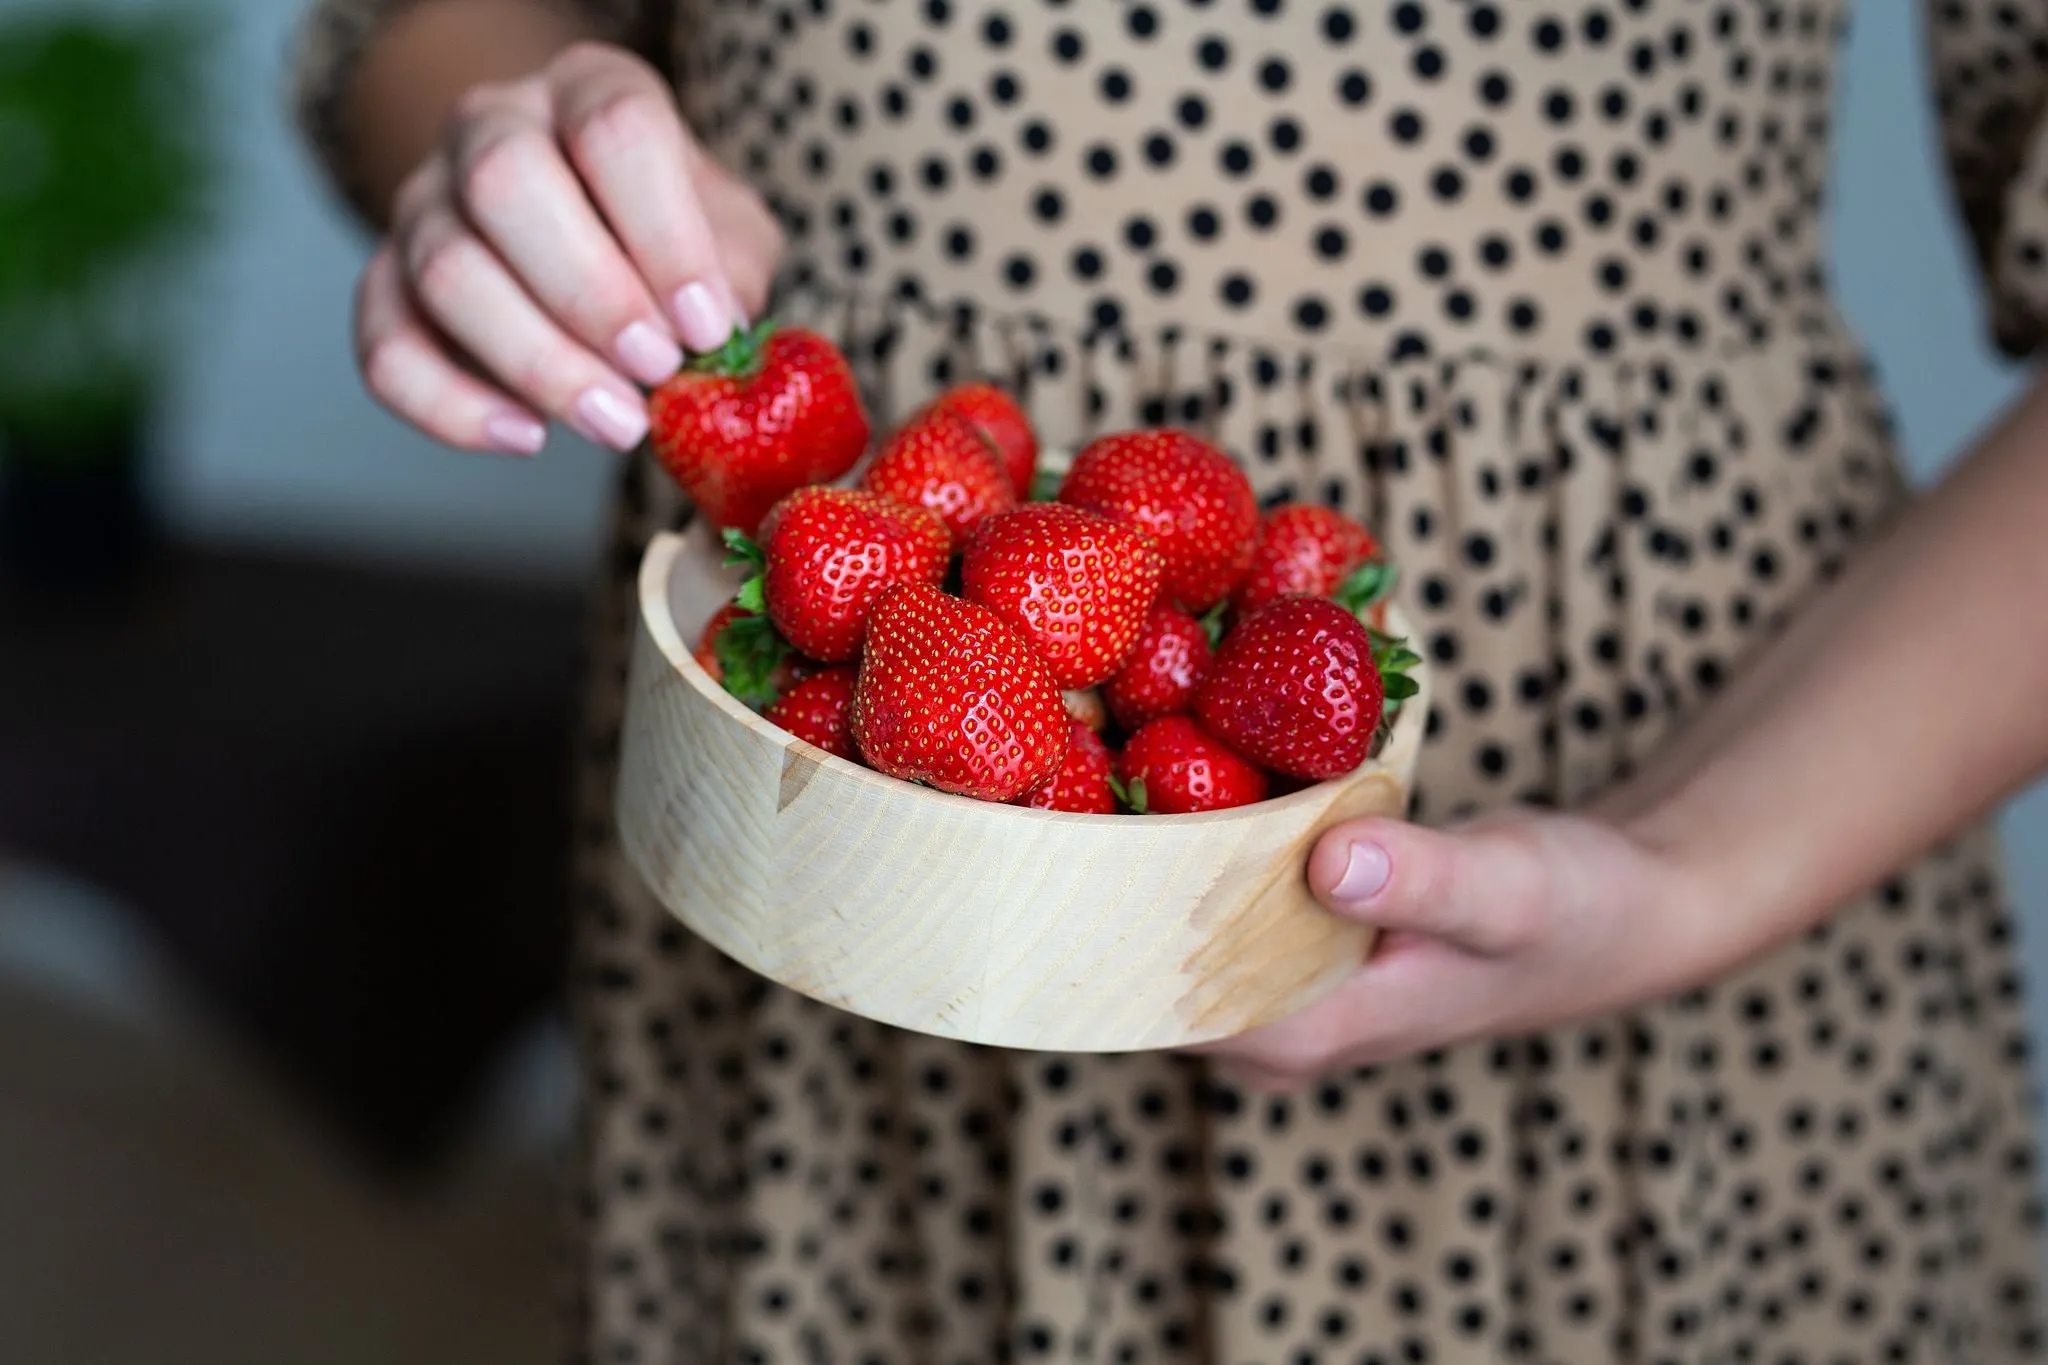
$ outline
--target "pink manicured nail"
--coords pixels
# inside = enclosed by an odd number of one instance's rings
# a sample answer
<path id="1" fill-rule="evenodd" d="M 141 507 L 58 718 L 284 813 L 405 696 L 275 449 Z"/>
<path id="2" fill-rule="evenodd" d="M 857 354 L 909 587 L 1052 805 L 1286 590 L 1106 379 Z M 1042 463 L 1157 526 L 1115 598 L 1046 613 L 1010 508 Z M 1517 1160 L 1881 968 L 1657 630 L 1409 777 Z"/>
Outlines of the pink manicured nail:
<path id="1" fill-rule="evenodd" d="M 671 377 L 681 365 L 682 353 L 674 341 L 644 321 L 635 321 L 621 331 L 614 343 L 615 354 L 630 375 L 645 384 L 656 385 Z"/>
<path id="2" fill-rule="evenodd" d="M 494 448 L 507 453 L 529 455 L 539 452 L 546 442 L 546 427 L 539 422 L 518 413 L 498 413 L 487 419 L 484 429 L 485 438 Z"/>
<path id="3" fill-rule="evenodd" d="M 630 402 L 605 389 L 593 388 L 584 392 L 576 402 L 576 425 L 585 436 L 621 451 L 633 450 L 647 433 L 649 424 L 644 407 L 636 402 Z"/>
<path id="4" fill-rule="evenodd" d="M 702 353 L 716 350 L 729 340 L 735 326 L 732 316 L 710 287 L 702 282 L 693 282 L 682 287 L 675 295 L 672 306 L 676 323 L 683 341 L 692 351 Z"/>
<path id="5" fill-rule="evenodd" d="M 1389 881 L 1391 870 L 1390 859 L 1385 849 L 1374 843 L 1355 843 L 1350 846 L 1344 871 L 1332 890 L 1332 898 L 1351 904 L 1363 903 L 1381 891 Z"/>

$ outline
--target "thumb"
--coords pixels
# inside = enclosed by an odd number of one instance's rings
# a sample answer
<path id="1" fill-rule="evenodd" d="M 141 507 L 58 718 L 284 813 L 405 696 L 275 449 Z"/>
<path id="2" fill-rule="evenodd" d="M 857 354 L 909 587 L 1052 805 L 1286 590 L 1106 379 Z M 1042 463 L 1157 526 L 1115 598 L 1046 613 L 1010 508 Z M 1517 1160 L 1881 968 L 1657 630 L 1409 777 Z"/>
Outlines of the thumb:
<path id="1" fill-rule="evenodd" d="M 1547 874 L 1534 842 L 1520 837 L 1511 826 L 1443 832 L 1389 819 L 1362 819 L 1334 826 L 1321 836 L 1309 860 L 1308 879 L 1313 892 L 1332 913 L 1383 929 L 1443 940 L 1486 956 L 1508 953 L 1528 942 L 1540 916 Z"/>

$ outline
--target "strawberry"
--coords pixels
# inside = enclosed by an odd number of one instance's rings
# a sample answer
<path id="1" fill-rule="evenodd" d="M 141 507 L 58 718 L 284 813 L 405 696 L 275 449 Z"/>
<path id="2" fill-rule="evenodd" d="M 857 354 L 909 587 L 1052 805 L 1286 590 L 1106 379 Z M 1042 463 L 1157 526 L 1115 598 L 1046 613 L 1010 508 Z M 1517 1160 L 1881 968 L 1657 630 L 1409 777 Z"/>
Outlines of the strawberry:
<path id="1" fill-rule="evenodd" d="M 747 705 L 759 707 L 771 702 L 786 689 L 820 669 L 819 663 L 794 652 L 766 618 L 747 608 L 737 598 L 723 605 L 707 622 L 693 651 L 694 657 L 714 681 Z"/>
<path id="2" fill-rule="evenodd" d="M 913 418 L 890 437 L 860 478 L 859 487 L 911 505 L 929 508 L 945 523 L 956 549 L 973 526 L 986 516 L 1013 508 L 1019 501 L 993 444 L 981 430 L 964 418 L 948 411 L 928 411 Z"/>
<path id="3" fill-rule="evenodd" d="M 1112 789 L 1112 766 L 1110 753 L 1098 735 L 1080 720 L 1073 720 L 1067 752 L 1054 776 L 1045 783 L 1011 802 L 1017 805 L 1057 811 L 1092 814 L 1115 814 L 1117 809 L 1117 799 Z"/>
<path id="4" fill-rule="evenodd" d="M 722 349 L 699 356 L 653 391 L 649 399 L 651 445 L 658 460 L 714 525 L 752 535 L 771 506 L 794 489 L 837 479 L 854 465 L 868 445 L 871 429 L 847 360 L 831 342 L 814 332 L 765 324 L 736 332 Z"/>
<path id="5" fill-rule="evenodd" d="M 1379 558 L 1379 547 L 1369 532 L 1358 523 L 1327 507 L 1306 504 L 1277 507 L 1262 519 L 1255 539 L 1248 571 L 1232 595 L 1232 608 L 1241 619 L 1275 598 L 1287 594 L 1330 596 L 1358 566 Z"/>
<path id="6" fill-rule="evenodd" d="M 1149 537 L 1133 527 L 1073 506 L 1039 501 L 986 518 L 970 534 L 962 557 L 962 596 L 989 608 L 1021 633 L 1046 664 L 1059 688 L 1091 688 L 1115 671 L 1130 652 L 1158 590 L 1163 565 Z"/>
<path id="7" fill-rule="evenodd" d="M 1100 732 L 1108 722 L 1109 717 L 1101 692 L 1095 688 L 1082 689 L 1069 689 L 1062 692 L 1062 699 L 1069 716 L 1093 731 Z"/>
<path id="8" fill-rule="evenodd" d="M 1013 490 L 1019 500 L 1028 497 L 1032 490 L 1038 452 L 1037 437 L 1024 412 L 1010 393 L 991 383 L 979 381 L 961 384 L 945 392 L 928 407 L 927 411 L 944 411 L 962 417 L 979 429 L 997 450 Z"/>
<path id="9" fill-rule="evenodd" d="M 1267 778 L 1259 768 L 1205 732 L 1188 716 L 1174 715 L 1153 720 L 1130 737 L 1117 761 L 1117 787 L 1126 804 L 1137 814 L 1181 814 L 1246 805 L 1264 800 L 1268 790 Z"/>
<path id="10" fill-rule="evenodd" d="M 1152 535 L 1166 564 L 1161 596 L 1191 612 L 1202 612 L 1225 598 L 1246 572 L 1258 521 L 1257 501 L 1245 475 L 1223 452 L 1189 434 L 1174 430 L 1139 430 L 1101 436 L 1078 452 L 1059 492 L 1059 500 L 1134 525 Z"/>
<path id="11" fill-rule="evenodd" d="M 1324 597 L 1288 596 L 1276 599 L 1239 623 L 1222 641 L 1194 701 L 1194 714 L 1212 734 L 1264 766 L 1296 777 L 1323 780 L 1354 771 L 1368 756 L 1383 713 L 1384 685 L 1374 658 L 1374 642 L 1366 627 L 1346 608 Z"/>
<path id="12" fill-rule="evenodd" d="M 932 513 L 873 493 L 815 485 L 798 490 L 778 502 L 763 521 L 758 545 L 733 531 L 726 536 L 735 561 L 752 563 L 759 572 L 741 591 L 741 605 L 763 609 L 781 636 L 806 656 L 827 664 L 848 661 L 860 650 L 870 609 L 885 589 L 900 582 L 939 583 L 948 568 L 948 535 Z"/>
<path id="13" fill-rule="evenodd" d="M 1104 700 L 1120 726 L 1132 732 L 1155 718 L 1187 711 L 1213 653 L 1210 627 L 1203 621 L 1173 606 L 1157 605 L 1151 611 L 1124 666 L 1102 686 Z"/>
<path id="14" fill-rule="evenodd" d="M 840 757 L 858 762 L 850 726 L 850 713 L 857 670 L 848 664 L 825 668 L 790 687 L 780 698 L 763 712 L 764 718 L 803 740 Z"/>
<path id="15" fill-rule="evenodd" d="M 1057 771 L 1070 742 L 1072 726 L 1049 673 L 1022 637 L 986 607 L 956 598 L 923 581 L 891 586 L 874 605 L 855 691 L 851 724 L 857 747 L 870 766 L 890 776 L 989 801 L 1008 802 L 1047 782 Z"/>

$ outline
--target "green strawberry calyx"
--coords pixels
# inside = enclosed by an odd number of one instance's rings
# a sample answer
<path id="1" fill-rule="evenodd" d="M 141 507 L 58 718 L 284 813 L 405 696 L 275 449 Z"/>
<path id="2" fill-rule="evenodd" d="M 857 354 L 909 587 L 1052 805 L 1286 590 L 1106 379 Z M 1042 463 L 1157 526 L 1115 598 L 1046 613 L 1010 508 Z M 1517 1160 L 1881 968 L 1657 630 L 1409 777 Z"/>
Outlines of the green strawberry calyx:
<path id="1" fill-rule="evenodd" d="M 1142 776 L 1133 778 L 1127 783 L 1122 782 L 1112 773 L 1107 779 L 1112 793 L 1123 806 L 1132 813 L 1142 815 L 1147 813 L 1145 784 Z"/>
<path id="2" fill-rule="evenodd" d="M 1064 476 L 1060 471 L 1049 468 L 1039 468 L 1034 473 L 1028 500 L 1039 502 L 1056 501 Z"/>
<path id="3" fill-rule="evenodd" d="M 1198 624 L 1202 627 L 1212 651 L 1219 646 L 1224 633 L 1224 624 L 1228 605 L 1227 601 L 1218 603 L 1198 619 Z"/>
<path id="4" fill-rule="evenodd" d="M 735 528 L 723 531 L 727 566 L 751 566 L 755 571 L 745 580 L 733 601 L 746 614 L 733 617 L 712 643 L 721 668 L 723 686 L 736 698 L 756 710 L 773 704 L 779 695 L 774 676 L 793 650 L 766 614 L 764 590 L 765 556 L 759 544 Z"/>
<path id="5" fill-rule="evenodd" d="M 1409 648 L 1405 638 L 1393 636 L 1368 625 L 1367 632 L 1372 644 L 1373 663 L 1381 678 L 1388 712 L 1395 710 L 1400 702 L 1417 694 L 1420 688 L 1409 671 L 1423 662 L 1421 656 Z"/>
<path id="6" fill-rule="evenodd" d="M 1333 600 L 1356 615 L 1362 615 L 1390 598 L 1397 584 L 1398 576 L 1394 566 L 1382 560 L 1369 560 L 1353 569 L 1331 594 Z"/>
<path id="7" fill-rule="evenodd" d="M 776 329 L 776 323 L 769 318 L 749 326 L 738 326 L 723 344 L 716 349 L 696 354 L 683 366 L 687 372 L 733 379 L 750 378 L 760 370 L 764 345 Z"/>

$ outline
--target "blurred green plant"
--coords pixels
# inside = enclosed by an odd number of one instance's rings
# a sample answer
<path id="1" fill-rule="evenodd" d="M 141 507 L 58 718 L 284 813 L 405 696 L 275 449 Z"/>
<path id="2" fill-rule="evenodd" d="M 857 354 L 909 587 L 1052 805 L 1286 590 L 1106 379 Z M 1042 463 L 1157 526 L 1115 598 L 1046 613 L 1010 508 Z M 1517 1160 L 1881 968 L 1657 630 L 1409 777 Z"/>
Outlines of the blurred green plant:
<path id="1" fill-rule="evenodd" d="M 219 170 L 214 154 L 206 77 L 217 30 L 203 12 L 93 13 L 74 9 L 0 19 L 0 460 L 89 461 L 129 447 L 157 392 L 168 356 L 178 275 L 209 222 Z"/>

